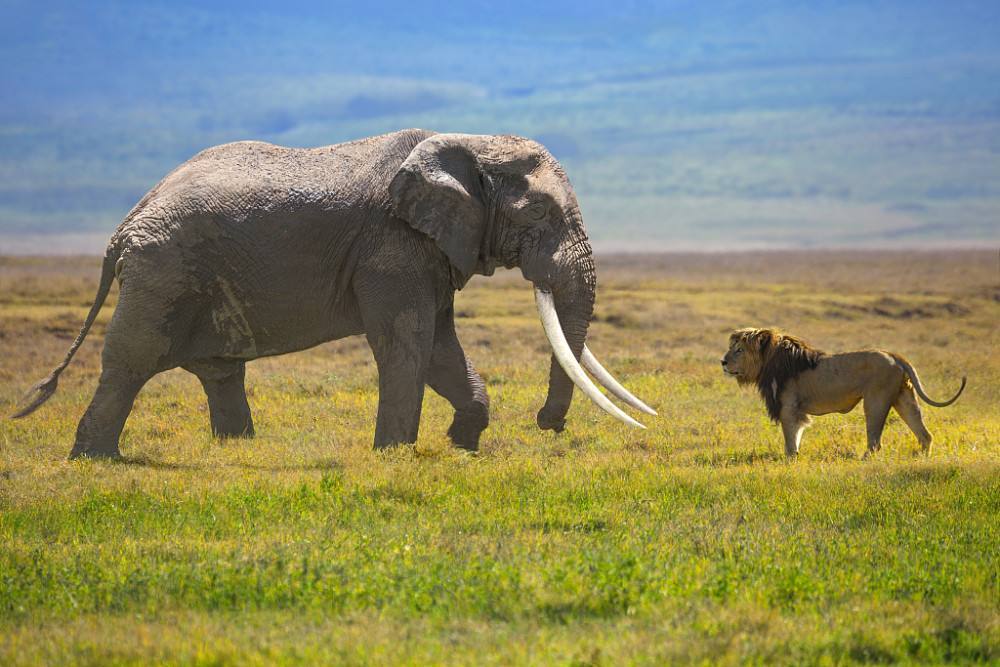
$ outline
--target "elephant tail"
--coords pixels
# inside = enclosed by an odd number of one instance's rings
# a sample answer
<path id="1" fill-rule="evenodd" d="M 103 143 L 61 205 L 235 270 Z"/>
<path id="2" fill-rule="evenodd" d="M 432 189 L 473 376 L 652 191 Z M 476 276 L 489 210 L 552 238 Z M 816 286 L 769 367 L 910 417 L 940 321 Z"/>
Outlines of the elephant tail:
<path id="1" fill-rule="evenodd" d="M 106 299 L 116 275 L 116 266 L 120 253 L 116 243 L 112 243 L 107 250 L 104 258 L 99 286 L 94 302 L 86 319 L 78 335 L 61 363 L 45 378 L 31 388 L 20 401 L 21 407 L 10 417 L 15 419 L 27 416 L 33 412 L 51 397 L 56 391 L 59 377 L 62 372 L 69 364 L 86 337 Z"/>

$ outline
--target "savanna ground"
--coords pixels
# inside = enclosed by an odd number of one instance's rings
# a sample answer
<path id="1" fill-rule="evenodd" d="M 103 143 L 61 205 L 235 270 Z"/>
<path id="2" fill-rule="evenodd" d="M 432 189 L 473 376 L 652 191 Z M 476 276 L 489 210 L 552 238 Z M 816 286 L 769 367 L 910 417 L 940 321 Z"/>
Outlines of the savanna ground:
<path id="1" fill-rule="evenodd" d="M 625 384 L 660 410 L 644 432 L 622 426 L 577 395 L 566 432 L 554 436 L 533 426 L 547 377 L 548 349 L 534 310 L 530 287 L 514 274 L 476 280 L 458 296 L 459 334 L 490 388 L 493 420 L 477 457 L 451 450 L 444 435 L 451 413 L 444 400 L 428 392 L 418 445 L 376 454 L 370 446 L 376 397 L 376 370 L 363 338 L 349 339 L 249 365 L 248 385 L 259 437 L 251 441 L 216 441 L 209 435 L 206 405 L 195 378 L 179 370 L 155 378 L 141 394 L 123 437 L 124 463 L 66 462 L 75 427 L 96 383 L 101 337 L 114 297 L 49 403 L 29 419 L 0 421 L 0 664 L 196 663 L 245 664 L 338 662 L 500 664 L 986 662 L 1000 662 L 1000 271 L 996 249 L 975 252 L 791 252 L 603 258 L 591 348 Z M 927 459 L 899 418 L 891 416 L 878 458 L 862 462 L 865 438 L 862 411 L 819 418 L 806 435 L 799 461 L 785 463 L 780 438 L 756 396 L 723 377 L 718 362 L 731 327 L 779 325 L 830 351 L 876 345 L 902 352 L 914 362 L 931 396 L 949 396 L 966 373 L 970 384 L 956 406 L 923 411 L 937 442 Z M 0 259 L 0 410 L 7 414 L 21 394 L 62 357 L 89 307 L 99 275 L 98 259 Z"/>

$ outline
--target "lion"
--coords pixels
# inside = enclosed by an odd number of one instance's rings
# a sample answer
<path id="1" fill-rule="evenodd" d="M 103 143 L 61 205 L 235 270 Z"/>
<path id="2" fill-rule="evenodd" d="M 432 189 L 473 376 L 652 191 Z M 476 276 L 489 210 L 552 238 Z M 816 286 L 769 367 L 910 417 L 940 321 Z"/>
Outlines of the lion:
<path id="1" fill-rule="evenodd" d="M 916 396 L 934 407 L 945 407 L 957 401 L 966 386 L 966 377 L 962 376 L 960 389 L 949 401 L 935 401 L 927 396 L 912 365 L 901 355 L 880 350 L 866 350 L 830 355 L 811 347 L 803 340 L 774 329 L 745 328 L 732 332 L 729 341 L 729 348 L 721 362 L 723 371 L 742 385 L 755 384 L 764 401 L 770 418 L 782 426 L 786 457 L 796 457 L 803 432 L 810 423 L 810 417 L 835 412 L 848 413 L 863 399 L 868 443 L 865 459 L 874 454 L 881 448 L 881 437 L 890 408 L 894 408 L 915 435 L 924 453 L 929 455 L 933 439 L 924 424 Z"/>

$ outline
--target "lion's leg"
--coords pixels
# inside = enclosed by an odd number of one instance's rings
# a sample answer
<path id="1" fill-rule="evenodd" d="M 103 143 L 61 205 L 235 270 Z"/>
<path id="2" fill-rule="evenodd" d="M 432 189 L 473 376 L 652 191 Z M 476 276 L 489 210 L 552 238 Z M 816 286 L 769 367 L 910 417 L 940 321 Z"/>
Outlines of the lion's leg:
<path id="1" fill-rule="evenodd" d="M 881 438 L 892 401 L 881 396 L 864 398 L 864 407 L 868 445 L 865 457 L 869 457 L 878 452 L 881 446 Z"/>
<path id="2" fill-rule="evenodd" d="M 793 409 L 787 408 L 782 410 L 780 419 L 785 443 L 785 453 L 787 458 L 793 458 L 798 455 L 802 435 L 805 429 L 809 424 L 809 418 Z"/>
<path id="3" fill-rule="evenodd" d="M 925 455 L 929 455 L 933 439 L 923 422 L 921 410 L 913 389 L 910 384 L 906 383 L 892 406 L 915 435 Z"/>

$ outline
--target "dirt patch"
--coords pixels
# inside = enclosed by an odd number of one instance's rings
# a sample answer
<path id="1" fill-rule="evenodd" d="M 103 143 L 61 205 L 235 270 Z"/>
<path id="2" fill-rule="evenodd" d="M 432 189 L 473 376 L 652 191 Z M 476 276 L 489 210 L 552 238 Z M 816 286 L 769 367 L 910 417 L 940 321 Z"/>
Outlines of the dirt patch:
<path id="1" fill-rule="evenodd" d="M 872 316 L 898 320 L 927 319 L 942 317 L 961 317 L 970 314 L 970 309 L 955 301 L 903 300 L 890 297 L 882 297 L 872 302 L 859 304 L 827 301 L 823 305 L 828 309 L 823 313 L 828 317 L 843 319 L 854 319 L 859 316 Z"/>

